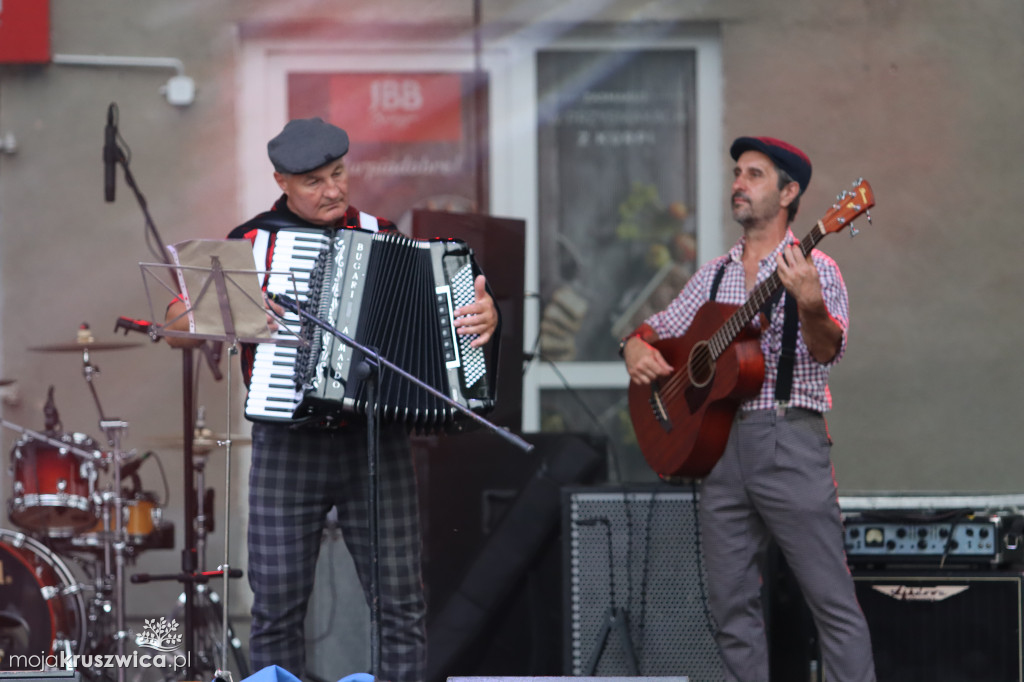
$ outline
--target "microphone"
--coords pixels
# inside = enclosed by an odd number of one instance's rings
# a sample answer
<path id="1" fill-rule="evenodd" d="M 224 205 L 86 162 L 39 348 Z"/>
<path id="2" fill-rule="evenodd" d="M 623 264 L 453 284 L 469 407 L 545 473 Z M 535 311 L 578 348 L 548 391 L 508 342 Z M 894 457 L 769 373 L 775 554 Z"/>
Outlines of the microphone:
<path id="1" fill-rule="evenodd" d="M 116 163 L 119 156 L 119 152 L 116 141 L 117 127 L 116 119 L 117 107 L 112 101 L 108 108 L 103 152 L 104 172 L 104 194 L 106 202 L 113 202 L 115 198 L 115 179 Z"/>
<path id="2" fill-rule="evenodd" d="M 60 417 L 54 401 L 54 386 L 50 384 L 47 395 L 47 400 L 44 406 L 45 430 L 48 433 L 57 433 L 62 427 Z"/>
<path id="3" fill-rule="evenodd" d="M 122 479 L 130 477 L 136 473 L 141 466 L 143 462 L 154 454 L 152 451 L 148 451 L 136 459 L 125 464 L 120 469 L 120 474 Z"/>

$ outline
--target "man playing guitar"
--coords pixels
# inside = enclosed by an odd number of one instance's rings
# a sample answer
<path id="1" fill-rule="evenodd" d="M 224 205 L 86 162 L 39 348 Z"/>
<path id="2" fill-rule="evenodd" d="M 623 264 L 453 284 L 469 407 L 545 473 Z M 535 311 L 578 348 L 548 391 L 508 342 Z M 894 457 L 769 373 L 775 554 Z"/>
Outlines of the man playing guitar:
<path id="1" fill-rule="evenodd" d="M 870 637 L 846 562 L 837 492 L 830 455 L 831 442 L 823 414 L 832 407 L 827 374 L 845 352 L 848 324 L 848 295 L 836 262 L 819 250 L 802 249 L 789 228 L 811 176 L 811 162 L 800 149 L 774 138 L 739 137 L 729 148 L 735 163 L 731 199 L 733 217 L 741 226 L 744 234 L 726 254 L 702 266 L 667 309 L 656 314 L 623 340 L 621 351 L 634 387 L 656 387 L 680 371 L 652 344 L 691 333 L 700 310 L 708 301 L 742 305 L 751 291 L 773 276 L 785 288 L 761 307 L 758 370 L 763 366 L 763 383 L 744 394 L 733 419 L 724 421 L 724 450 L 703 479 L 700 494 L 700 526 L 709 585 L 709 603 L 728 680 L 749 682 L 769 680 L 768 651 L 761 600 L 761 570 L 770 539 L 778 544 L 806 599 L 818 630 L 826 677 L 829 681 L 868 682 L 875 679 Z M 689 380 L 703 390 L 705 380 L 691 369 Z M 661 417 L 666 430 L 672 430 L 669 417 Z"/>

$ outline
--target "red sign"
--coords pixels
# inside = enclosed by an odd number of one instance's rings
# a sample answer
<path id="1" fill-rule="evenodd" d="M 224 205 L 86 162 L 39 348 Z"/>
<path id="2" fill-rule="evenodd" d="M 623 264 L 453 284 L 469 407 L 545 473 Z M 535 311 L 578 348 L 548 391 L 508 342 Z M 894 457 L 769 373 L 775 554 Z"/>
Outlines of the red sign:
<path id="1" fill-rule="evenodd" d="M 0 63 L 46 63 L 50 61 L 50 15 L 49 0 L 0 0 Z"/>
<path id="2" fill-rule="evenodd" d="M 462 82 L 460 74 L 390 74 L 334 74 L 330 76 L 329 86 L 330 120 L 345 128 L 353 139 L 364 142 L 459 142 L 462 137 Z"/>

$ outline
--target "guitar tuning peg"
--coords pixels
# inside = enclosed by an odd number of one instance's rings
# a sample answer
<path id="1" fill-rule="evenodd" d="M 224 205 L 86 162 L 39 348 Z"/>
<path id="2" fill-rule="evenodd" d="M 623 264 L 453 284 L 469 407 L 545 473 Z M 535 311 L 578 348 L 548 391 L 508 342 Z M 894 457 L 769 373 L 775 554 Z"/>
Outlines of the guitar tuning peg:
<path id="1" fill-rule="evenodd" d="M 855 237 L 859 234 L 859 230 L 856 227 L 854 223 L 851 223 L 849 227 L 851 239 Z"/>
<path id="2" fill-rule="evenodd" d="M 872 225 L 872 220 L 870 212 L 870 210 L 866 210 L 865 213 L 866 218 L 870 226 L 871 223 Z"/>

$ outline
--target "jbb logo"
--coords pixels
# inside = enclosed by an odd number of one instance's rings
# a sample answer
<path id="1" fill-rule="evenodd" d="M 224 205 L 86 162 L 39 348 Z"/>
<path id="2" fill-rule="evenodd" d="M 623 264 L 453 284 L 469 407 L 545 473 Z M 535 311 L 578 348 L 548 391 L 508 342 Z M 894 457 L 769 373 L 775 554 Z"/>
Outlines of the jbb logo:
<path id="1" fill-rule="evenodd" d="M 417 111 L 423 106 L 423 97 L 420 83 L 413 79 L 377 79 L 371 82 L 371 110 L 386 112 L 403 111 Z"/>

